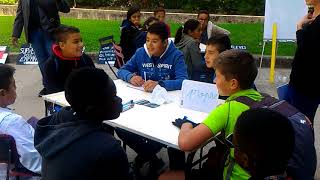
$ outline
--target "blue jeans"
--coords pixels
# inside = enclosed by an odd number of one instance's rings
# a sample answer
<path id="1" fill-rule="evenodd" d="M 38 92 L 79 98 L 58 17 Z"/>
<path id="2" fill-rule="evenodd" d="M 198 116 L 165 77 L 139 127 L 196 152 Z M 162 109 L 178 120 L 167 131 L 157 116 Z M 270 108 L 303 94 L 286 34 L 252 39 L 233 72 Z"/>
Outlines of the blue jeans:
<path id="1" fill-rule="evenodd" d="M 314 119 L 318 106 L 320 103 L 320 98 L 311 98 L 299 92 L 293 87 L 290 85 L 288 85 L 287 92 L 284 96 L 284 100 L 285 100 L 289 103 L 295 107 L 302 113 L 307 116 L 312 123 L 313 125 L 314 123 Z"/>
<path id="2" fill-rule="evenodd" d="M 52 55 L 52 49 L 51 49 L 54 42 L 52 38 L 48 33 L 40 29 L 38 29 L 30 32 L 29 33 L 29 42 L 31 43 L 38 61 L 38 65 L 42 75 L 42 82 L 44 86 L 47 85 L 47 80 L 45 79 L 44 72 L 45 71 L 44 68 L 46 60 Z"/>

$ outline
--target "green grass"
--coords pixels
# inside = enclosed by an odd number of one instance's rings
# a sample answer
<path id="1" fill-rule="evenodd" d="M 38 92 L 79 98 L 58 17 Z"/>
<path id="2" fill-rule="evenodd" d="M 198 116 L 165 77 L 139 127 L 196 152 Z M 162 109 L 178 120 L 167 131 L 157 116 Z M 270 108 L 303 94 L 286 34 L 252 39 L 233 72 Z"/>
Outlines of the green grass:
<path id="1" fill-rule="evenodd" d="M 89 20 L 69 18 L 62 18 L 62 23 L 75 26 L 80 28 L 81 32 L 86 48 L 86 52 L 98 51 L 99 47 L 98 39 L 105 36 L 111 35 L 113 34 L 116 41 L 119 42 L 120 36 L 120 31 L 119 27 L 121 22 L 119 21 L 95 20 Z M 231 38 L 232 44 L 237 45 L 246 45 L 249 51 L 254 54 L 260 54 L 262 49 L 263 28 L 263 24 L 219 24 L 223 27 L 227 29 L 231 32 Z M 0 16 L 0 45 L 9 45 L 11 51 L 18 52 L 18 48 L 12 48 L 10 42 L 12 30 L 12 25 L 14 21 L 14 16 Z M 277 55 L 293 56 L 295 49 L 295 43 L 279 43 Z M 171 30 L 171 34 L 175 35 L 176 30 L 179 28 L 180 24 L 170 22 Z M 267 43 L 265 54 L 271 54 L 271 43 Z M 22 36 L 19 43 L 25 43 L 25 38 L 22 32 Z"/>

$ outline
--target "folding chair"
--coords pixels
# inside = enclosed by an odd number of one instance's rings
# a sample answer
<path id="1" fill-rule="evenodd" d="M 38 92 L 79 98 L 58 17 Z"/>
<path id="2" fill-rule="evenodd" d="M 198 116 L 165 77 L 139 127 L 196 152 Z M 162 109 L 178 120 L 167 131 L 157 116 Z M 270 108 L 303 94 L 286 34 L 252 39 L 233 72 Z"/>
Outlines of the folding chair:
<path id="1" fill-rule="evenodd" d="M 282 85 L 278 87 L 277 86 L 277 91 L 279 100 L 284 100 L 285 97 L 288 91 L 288 84 L 283 84 L 285 85 Z"/>
<path id="2" fill-rule="evenodd" d="M 25 177 L 40 176 L 40 175 L 30 171 L 21 165 L 21 164 L 18 159 L 19 159 L 19 154 L 17 153 L 16 144 L 14 139 L 12 136 L 5 134 L 0 134 L 0 163 L 5 163 L 7 164 L 6 175 L 6 180 L 9 180 L 9 177 L 16 177 L 17 180 L 21 177 Z"/>

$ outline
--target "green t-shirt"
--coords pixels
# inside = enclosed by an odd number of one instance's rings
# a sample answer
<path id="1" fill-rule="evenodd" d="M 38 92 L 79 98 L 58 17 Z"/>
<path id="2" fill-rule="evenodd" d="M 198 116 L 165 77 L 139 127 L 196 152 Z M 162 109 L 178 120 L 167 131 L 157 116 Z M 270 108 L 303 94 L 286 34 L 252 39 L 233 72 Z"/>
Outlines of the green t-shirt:
<path id="1" fill-rule="evenodd" d="M 225 103 L 219 106 L 211 112 L 208 116 L 202 123 L 208 127 L 212 132 L 215 135 L 225 129 L 225 137 L 233 133 L 234 127 L 238 118 L 241 114 L 243 112 L 249 109 L 249 106 L 239 102 L 233 100 L 236 98 L 242 96 L 246 96 L 256 101 L 260 101 L 262 98 L 261 94 L 256 91 L 252 89 L 243 90 L 236 93 L 232 95 L 227 99 Z M 231 173 L 230 180 L 245 180 L 249 179 L 250 175 L 243 169 L 237 164 L 235 164 Z M 230 154 L 231 158 L 234 158 L 234 151 L 235 150 L 231 149 Z M 228 166 L 224 170 L 224 179 L 226 179 L 226 175 Z"/>

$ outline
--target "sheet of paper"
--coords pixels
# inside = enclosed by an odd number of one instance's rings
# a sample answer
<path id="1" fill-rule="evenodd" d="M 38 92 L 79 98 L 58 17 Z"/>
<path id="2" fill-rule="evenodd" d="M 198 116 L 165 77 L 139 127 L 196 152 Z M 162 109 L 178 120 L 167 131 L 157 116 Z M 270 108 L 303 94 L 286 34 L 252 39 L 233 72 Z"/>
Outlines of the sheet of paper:
<path id="1" fill-rule="evenodd" d="M 6 51 L 7 46 L 0 46 L 0 51 Z"/>
<path id="2" fill-rule="evenodd" d="M 202 43 L 201 44 L 200 42 L 199 47 L 201 51 L 201 53 L 205 53 L 206 45 Z"/>
<path id="3" fill-rule="evenodd" d="M 145 91 L 143 87 L 141 85 L 140 87 L 134 86 L 130 84 L 127 84 L 127 88 L 128 87 L 139 90 L 144 91 Z"/>
<path id="4" fill-rule="evenodd" d="M 195 81 L 188 80 L 184 80 L 182 86 L 182 107 L 194 110 L 208 113 L 212 111 L 218 104 L 218 98 L 219 96 L 217 88 L 215 84 L 212 84 Z"/>
<path id="5" fill-rule="evenodd" d="M 0 64 L 5 64 L 6 60 L 8 56 L 8 53 L 4 53 L 6 54 L 3 54 L 1 59 L 0 60 Z"/>

